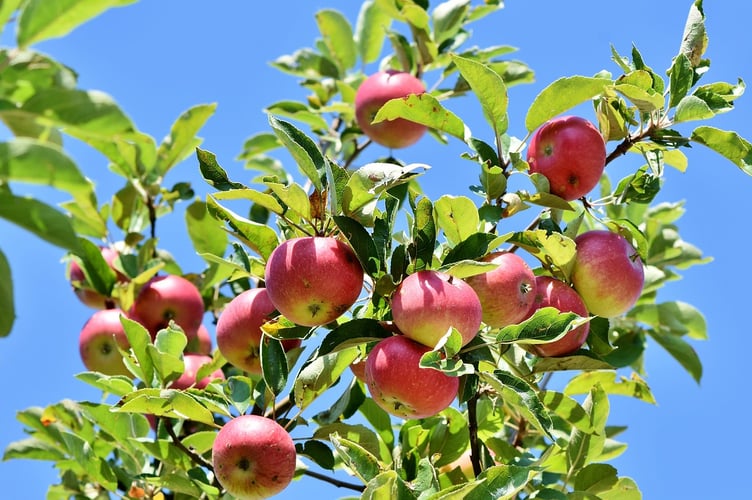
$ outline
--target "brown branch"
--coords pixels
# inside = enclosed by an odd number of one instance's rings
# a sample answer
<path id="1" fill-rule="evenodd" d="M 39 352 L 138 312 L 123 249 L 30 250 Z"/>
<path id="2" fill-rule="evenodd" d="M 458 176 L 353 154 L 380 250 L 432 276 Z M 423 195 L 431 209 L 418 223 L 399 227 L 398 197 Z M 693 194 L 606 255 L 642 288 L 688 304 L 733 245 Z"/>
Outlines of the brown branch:
<path id="1" fill-rule="evenodd" d="M 476 393 L 467 401 L 468 415 L 468 424 L 470 447 L 470 457 L 474 476 L 477 477 L 482 471 L 480 456 L 480 447 L 478 437 L 477 403 L 478 398 L 478 394 Z"/>
<path id="2" fill-rule="evenodd" d="M 345 488 L 360 492 L 362 492 L 365 490 L 365 486 L 344 481 L 310 470 L 304 469 L 302 472 L 304 475 L 315 478 L 333 485 L 340 488 Z"/>
<path id="3" fill-rule="evenodd" d="M 171 420 L 168 418 L 161 417 L 160 420 L 162 420 L 164 426 L 173 443 L 195 463 L 200 466 L 213 471 L 213 464 L 197 453 L 185 446 L 175 432 Z M 213 485 L 221 490 L 222 487 L 214 474 Z"/>

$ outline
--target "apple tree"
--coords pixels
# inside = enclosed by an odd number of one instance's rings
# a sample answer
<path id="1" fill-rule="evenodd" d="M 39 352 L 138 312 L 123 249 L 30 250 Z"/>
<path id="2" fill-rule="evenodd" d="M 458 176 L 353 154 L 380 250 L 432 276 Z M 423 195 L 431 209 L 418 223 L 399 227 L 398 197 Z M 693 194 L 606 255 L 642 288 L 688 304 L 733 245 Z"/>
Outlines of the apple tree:
<path id="1" fill-rule="evenodd" d="M 15 26 L 17 47 L 0 47 L 0 117 L 13 137 L 0 144 L 0 216 L 62 249 L 74 296 L 93 309 L 79 337 L 83 371 L 73 376 L 103 392 L 101 401 L 70 401 L 17 412 L 29 438 L 7 445 L 3 458 L 54 461 L 61 482 L 50 486 L 48 498 L 263 498 L 282 492 L 290 481 L 326 481 L 364 499 L 642 498 L 638 485 L 608 462 L 626 450 L 618 435 L 624 428 L 609 419 L 609 397 L 616 395 L 656 402 L 645 377 L 644 350 L 651 343 L 663 348 L 698 382 L 703 366 L 687 338 L 703 339 L 706 327 L 701 312 L 684 301 L 661 301 L 660 288 L 708 258 L 679 234 L 682 203 L 654 202 L 663 185 L 665 168 L 686 170 L 694 144 L 709 148 L 750 175 L 751 144 L 736 133 L 705 124 L 716 115 L 732 110 L 745 84 L 706 81 L 709 65 L 702 0 L 691 3 L 679 51 L 662 73 L 654 70 L 636 47 L 626 56 L 613 49 L 614 68 L 591 76 L 567 75 L 550 83 L 529 104 L 525 116 L 510 116 L 508 88 L 530 82 L 534 71 L 503 46 L 479 47 L 470 44 L 473 23 L 502 9 L 502 1 L 368 0 L 354 20 L 331 8 L 314 13 L 321 37 L 311 46 L 277 58 L 272 66 L 300 83 L 301 95 L 268 104 L 268 128 L 247 138 L 240 155 L 252 178 L 228 171 L 197 135 L 214 111 L 214 104 L 198 104 L 179 115 L 162 141 L 140 131 L 108 93 L 79 88 L 74 70 L 33 48 L 36 42 L 64 34 L 120 2 L 0 1 L 0 25 Z M 440 174 L 443 166 L 404 162 L 399 155 L 418 141 L 463 145 L 460 161 L 477 170 L 477 183 L 431 198 L 420 188 L 423 177 Z M 64 148 L 70 137 L 100 152 L 123 187 L 104 201 Z M 184 214 L 185 230 L 204 267 L 188 270 L 160 245 L 160 220 L 176 210 Z M 0 254 L 0 336 L 9 334 L 14 323 L 11 264 Z M 72 197 L 58 206 L 15 193 L 24 182 L 49 186 Z M 483 126 L 470 127 L 454 109 L 457 98 L 470 96 L 483 115 Z M 164 182 L 169 171 L 182 162 L 191 162 L 207 183 Z M 607 167 L 626 156 L 643 159 L 642 165 L 617 179 Z"/>

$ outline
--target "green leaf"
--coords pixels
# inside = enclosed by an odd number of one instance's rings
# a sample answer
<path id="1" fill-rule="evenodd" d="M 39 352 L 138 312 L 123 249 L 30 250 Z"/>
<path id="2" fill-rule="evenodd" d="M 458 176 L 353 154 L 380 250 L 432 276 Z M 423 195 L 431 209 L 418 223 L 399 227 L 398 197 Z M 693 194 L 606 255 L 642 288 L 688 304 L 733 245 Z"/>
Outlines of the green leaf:
<path id="1" fill-rule="evenodd" d="M 452 59 L 463 77 L 479 100 L 485 116 L 491 125 L 496 136 L 503 134 L 508 126 L 507 110 L 509 101 L 506 86 L 502 78 L 490 67 L 480 62 L 454 55 Z"/>
<path id="2" fill-rule="evenodd" d="M 364 165 L 351 174 L 342 193 L 342 206 L 345 214 L 354 218 L 366 211 L 373 212 L 374 206 L 383 193 L 392 188 L 406 183 L 425 173 L 430 167 L 424 164 L 410 164 L 405 166 L 384 162 L 377 162 Z"/>
<path id="3" fill-rule="evenodd" d="M 157 375 L 159 381 L 165 385 L 181 376 L 185 369 L 182 358 L 182 354 L 187 344 L 187 339 L 183 331 L 173 328 L 174 323 L 172 322 L 168 328 L 160 330 L 155 337 L 154 344 L 147 344 L 145 347 Z"/>
<path id="4" fill-rule="evenodd" d="M 40 439 L 34 437 L 31 437 L 13 442 L 5 448 L 2 459 L 4 461 L 14 459 L 26 459 L 50 461 L 56 462 L 67 458 L 65 453 L 56 446 Z"/>
<path id="5" fill-rule="evenodd" d="M 530 423 L 550 437 L 553 429 L 551 417 L 535 391 L 526 381 L 502 370 L 497 370 L 492 373 L 480 371 L 479 375 L 482 381 L 488 383 L 500 396 L 504 402 L 520 411 Z"/>
<path id="6" fill-rule="evenodd" d="M 670 92 L 669 108 L 673 108 L 687 95 L 693 84 L 694 74 L 690 60 L 685 54 L 681 53 L 674 58 L 670 73 L 669 93 Z"/>
<path id="7" fill-rule="evenodd" d="M 257 253 L 264 259 L 268 258 L 271 253 L 279 244 L 279 240 L 276 232 L 267 225 L 256 223 L 246 218 L 240 216 L 229 209 L 222 206 L 210 195 L 207 200 L 207 206 L 209 211 L 215 217 L 226 222 L 234 232 L 233 234 Z"/>
<path id="8" fill-rule="evenodd" d="M 645 89 L 633 84 L 619 82 L 613 88 L 626 97 L 629 101 L 635 105 L 640 112 L 647 113 L 660 109 L 664 106 L 665 102 L 663 95 L 650 88 Z"/>
<path id="9" fill-rule="evenodd" d="M 422 94 L 411 94 L 403 98 L 398 98 L 390 100 L 381 107 L 374 118 L 372 124 L 401 118 L 424 125 L 435 130 L 447 133 L 467 143 L 471 136 L 470 131 L 459 117 L 447 109 L 434 97 L 426 92 Z"/>
<path id="10" fill-rule="evenodd" d="M 558 416 L 574 427 L 585 433 L 590 433 L 594 432 L 593 426 L 588 414 L 582 406 L 573 398 L 561 393 L 550 390 L 542 391 L 541 400 L 546 407 Z"/>
<path id="11" fill-rule="evenodd" d="M 130 412 L 190 420 L 216 426 L 213 415 L 204 405 L 200 403 L 187 391 L 169 389 L 145 388 L 128 394 L 119 401 L 117 406 L 112 409 L 115 411 Z"/>
<path id="12" fill-rule="evenodd" d="M 0 315 L 0 337 L 6 337 L 10 332 L 15 320 L 15 309 L 13 291 L 13 283 L 11 271 L 8 260 L 0 248 L 0 311 L 4 311 Z M 0 195 L 0 200 L 3 198 Z"/>
<path id="13" fill-rule="evenodd" d="M 334 216 L 333 218 L 343 236 L 347 239 L 354 251 L 366 273 L 371 276 L 379 276 L 385 267 L 385 263 L 381 262 L 380 257 L 375 242 L 369 233 L 360 223 L 353 219 L 345 216 Z"/>
<path id="14" fill-rule="evenodd" d="M 118 7 L 135 3 L 136 0 L 58 0 L 51 2 L 44 0 L 29 0 L 25 5 L 18 20 L 17 43 L 22 48 L 47 39 L 64 36 L 78 26 L 112 7 Z"/>
<path id="15" fill-rule="evenodd" d="M 134 390 L 133 380 L 123 375 L 111 376 L 96 372 L 83 372 L 75 375 L 76 378 L 97 388 L 103 392 L 117 396 L 124 396 Z"/>
<path id="16" fill-rule="evenodd" d="M 380 340 L 391 336 L 393 334 L 385 329 L 378 320 L 371 318 L 356 318 L 337 326 L 324 337 L 319 348 L 319 355 L 323 355 L 358 346 L 365 343 Z"/>
<path id="17" fill-rule="evenodd" d="M 526 129 L 531 133 L 547 121 L 564 112 L 600 94 L 613 85 L 612 81 L 607 79 L 578 76 L 560 78 L 545 88 L 538 94 L 529 108 L 525 120 Z"/>
<path id="18" fill-rule="evenodd" d="M 636 483 L 630 477 L 620 477 L 615 485 L 611 489 L 597 493 L 600 500 L 642 500 L 643 496 Z"/>
<path id="19" fill-rule="evenodd" d="M 271 212 L 282 216 L 286 211 L 286 207 L 283 207 L 281 203 L 273 195 L 253 189 L 247 188 L 242 189 L 233 189 L 226 191 L 217 192 L 212 194 L 215 199 L 220 201 L 231 200 L 244 200 L 252 203 L 252 209 L 256 206 L 256 209 Z M 262 221 L 254 219 L 257 223 Z"/>
<path id="20" fill-rule="evenodd" d="M 315 14 L 315 18 L 324 42 L 331 55 L 336 59 L 343 70 L 351 69 L 356 64 L 358 53 L 358 48 L 355 42 L 352 28 L 348 20 L 341 12 L 331 9 L 324 9 L 319 11 Z"/>
<path id="21" fill-rule="evenodd" d="M 216 161 L 216 155 L 208 151 L 196 147 L 196 153 L 201 173 L 206 182 L 213 187 L 221 191 L 225 191 L 233 189 L 245 189 L 245 185 L 230 180 L 226 172 Z"/>
<path id="22" fill-rule="evenodd" d="M 182 113 L 172 125 L 169 134 L 164 138 L 157 151 L 157 156 L 154 168 L 157 173 L 162 176 L 177 164 L 185 159 L 197 148 L 201 141 L 196 135 L 216 109 L 216 104 L 204 104 L 195 106 Z"/>
<path id="23" fill-rule="evenodd" d="M 269 114 L 269 122 L 278 138 L 290 153 L 301 171 L 312 183 L 316 190 L 323 191 L 323 187 L 322 180 L 325 176 L 325 158 L 314 141 L 293 125 L 288 122 L 280 120 Z"/>
<path id="24" fill-rule="evenodd" d="M 79 249 L 78 254 L 80 258 L 80 264 L 86 278 L 87 283 L 93 287 L 98 292 L 103 295 L 108 297 L 111 295 L 112 289 L 117 279 L 115 272 L 103 256 L 100 247 L 94 243 L 84 238 L 79 238 Z"/>
<path id="25" fill-rule="evenodd" d="M 571 379 L 564 390 L 564 394 L 568 395 L 589 393 L 591 387 L 597 384 L 601 386 L 607 394 L 620 395 L 632 397 L 652 404 L 656 404 L 655 399 L 649 387 L 636 373 L 632 373 L 629 380 L 623 376 L 619 376 L 614 370 L 599 370 L 582 373 Z"/>
<path id="26" fill-rule="evenodd" d="M 342 422 L 320 425 L 313 435 L 314 439 L 318 439 L 329 440 L 332 435 L 343 438 L 358 445 L 364 449 L 369 453 L 376 455 L 379 453 L 379 445 L 378 438 L 374 431 L 367 426 L 359 424 L 350 424 Z"/>
<path id="27" fill-rule="evenodd" d="M 708 126 L 700 126 L 693 131 L 690 137 L 691 140 L 700 144 L 704 145 L 720 154 L 732 162 L 749 175 L 752 175 L 752 144 L 748 141 L 740 136 L 735 132 L 722 130 Z"/>
<path id="28" fill-rule="evenodd" d="M 678 103 L 673 121 L 676 123 L 699 120 L 706 120 L 715 116 L 715 112 L 711 109 L 705 101 L 694 95 L 685 96 L 679 103 Z"/>
<path id="29" fill-rule="evenodd" d="M 656 304 L 651 303 L 639 304 L 628 313 L 628 317 L 647 324 L 660 331 L 666 331 L 675 335 L 687 335 L 693 339 L 704 340 L 708 338 L 706 321 L 701 312 L 689 304 L 681 301 L 673 301 Z"/>
<path id="30" fill-rule="evenodd" d="M 666 333 L 650 329 L 648 332 L 652 338 L 683 366 L 699 385 L 701 379 L 703 370 L 701 361 L 695 349 L 687 342 L 682 338 L 672 333 Z"/>
<path id="31" fill-rule="evenodd" d="M 358 51 L 362 61 L 367 64 L 376 61 L 382 53 L 382 49 L 386 35 L 390 28 L 392 23 L 392 17 L 382 9 L 378 2 L 371 0 L 364 1 L 359 12 L 356 24 L 354 37 L 357 43 Z"/>
<path id="32" fill-rule="evenodd" d="M 89 91 L 54 87 L 37 92 L 21 106 L 23 112 L 34 114 L 36 122 L 44 126 L 61 127 L 66 131 L 75 131 L 77 137 L 91 137 L 107 139 L 114 135 L 135 132 L 135 127 L 111 96 L 103 92 L 94 90 Z"/>
<path id="33" fill-rule="evenodd" d="M 340 376 L 359 355 L 358 349 L 345 349 L 322 355 L 317 355 L 304 364 L 296 378 L 293 389 L 295 404 L 302 410 L 307 407 L 337 381 Z"/>
<path id="34" fill-rule="evenodd" d="M 568 470 L 573 471 L 580 469 L 594 461 L 602 452 L 606 437 L 605 427 L 610 407 L 607 394 L 599 384 L 595 384 L 590 389 L 582 407 L 585 411 L 593 432 L 585 433 L 575 426 L 572 430 L 566 451 Z"/>
<path id="35" fill-rule="evenodd" d="M 299 215 L 303 220 L 311 220 L 311 203 L 307 194 L 303 187 L 296 183 L 284 184 L 273 182 L 265 182 L 265 184 L 279 199 L 283 203 L 287 206 L 287 209 Z"/>
<path id="36" fill-rule="evenodd" d="M 337 454 L 342 460 L 345 465 L 360 479 L 365 483 L 369 482 L 377 476 L 381 472 L 381 468 L 378 459 L 364 448 L 356 443 L 340 436 L 335 433 L 330 436 L 331 441 Z"/>
<path id="37" fill-rule="evenodd" d="M 614 487 L 618 481 L 618 476 L 616 468 L 608 464 L 595 463 L 588 465 L 579 471 L 575 479 L 574 486 L 575 490 L 597 494 L 604 491 L 607 491 Z"/>
<path id="38" fill-rule="evenodd" d="M 0 33 L 2 33 L 8 22 L 14 14 L 14 13 L 19 7 L 23 2 L 25 0 L 3 0 L 0 4 Z"/>
<path id="39" fill-rule="evenodd" d="M 446 266 L 453 263 L 476 259 L 479 259 L 487 254 L 491 248 L 494 248 L 494 244 L 500 239 L 497 235 L 483 232 L 479 232 L 469 236 L 452 248 L 447 254 L 442 262 L 442 266 Z"/>
<path id="40" fill-rule="evenodd" d="M 322 441 L 310 439 L 301 444 L 300 442 L 296 443 L 296 452 L 298 455 L 307 457 L 315 463 L 325 469 L 329 470 L 333 470 L 335 465 L 334 455 L 331 449 L 325 444 Z"/>
<path id="41" fill-rule="evenodd" d="M 406 482 L 398 475 L 397 471 L 389 470 L 379 474 L 367 483 L 365 488 L 360 496 L 361 500 L 414 500 L 417 498 Z"/>
<path id="42" fill-rule="evenodd" d="M 79 251 L 79 240 L 72 226 L 71 219 L 52 207 L 34 198 L 17 197 L 0 188 L 0 217 L 13 223 L 52 244 L 68 250 Z"/>
<path id="43" fill-rule="evenodd" d="M 508 241 L 517 245 L 529 252 L 547 266 L 555 266 L 568 276 L 571 270 L 576 252 L 576 248 L 573 240 L 561 233 L 555 232 L 548 233 L 545 229 L 537 229 L 539 230 L 517 232 L 513 234 Z"/>
<path id="44" fill-rule="evenodd" d="M 261 344 L 260 355 L 263 378 L 268 389 L 275 395 L 281 394 L 287 384 L 288 372 L 288 365 L 285 351 L 280 341 L 263 334 Z"/>
<path id="45" fill-rule="evenodd" d="M 148 385 L 152 384 L 154 377 L 154 365 L 148 351 L 148 346 L 151 346 L 151 337 L 148 331 L 138 322 L 121 315 L 120 319 L 123 326 L 137 365 L 137 376 Z"/>
<path id="46" fill-rule="evenodd" d="M 187 207 L 185 212 L 186 228 L 195 250 L 199 255 L 204 254 L 210 254 L 222 257 L 225 253 L 228 242 L 227 234 L 222 228 L 222 224 L 210 215 L 205 202 L 196 200 Z"/>
<path id="47" fill-rule="evenodd" d="M 695 0 L 691 7 L 686 21 L 680 49 L 680 53 L 686 56 L 694 69 L 700 64 L 701 59 L 707 49 L 708 39 L 704 23 L 705 17 L 702 6 L 702 0 Z"/>
<path id="48" fill-rule="evenodd" d="M 49 186 L 69 193 L 79 205 L 95 212 L 99 211 L 94 202 L 94 190 L 93 183 L 82 174 L 73 160 L 58 147 L 51 144 L 24 138 L 16 138 L 9 142 L 0 143 L 0 181 L 11 182 L 19 182 Z"/>
<path id="49" fill-rule="evenodd" d="M 528 344 L 547 343 L 559 339 L 568 332 L 582 325 L 588 319 L 571 312 L 563 313 L 553 307 L 545 307 L 539 309 L 529 318 L 520 323 L 503 327 L 496 335 L 496 341 L 502 343 L 514 342 Z"/>
<path id="50" fill-rule="evenodd" d="M 573 355 L 552 357 L 545 357 L 537 359 L 533 367 L 533 373 L 542 373 L 560 371 L 567 371 L 576 370 L 580 371 L 595 370 L 605 370 L 615 368 L 610 363 L 601 359 L 591 352 L 586 350 L 582 350 Z"/>
<path id="51" fill-rule="evenodd" d="M 243 376 L 230 376 L 224 386 L 224 393 L 227 398 L 235 407 L 239 414 L 244 414 L 253 404 L 252 396 L 253 390 L 253 382 L 249 377 Z"/>
<path id="52" fill-rule="evenodd" d="M 448 0 L 439 4 L 434 8 L 432 13 L 433 37 L 437 45 L 439 45 L 455 36 L 463 29 L 463 25 L 466 21 L 466 17 L 471 9 L 470 0 Z"/>
<path id="53" fill-rule="evenodd" d="M 434 207 L 438 227 L 443 230 L 446 237 L 452 244 L 456 244 L 466 239 L 470 236 L 477 233 L 479 227 L 480 219 L 476 205 L 470 198 L 463 196 L 459 196 L 443 195 L 435 202 Z"/>
<path id="54" fill-rule="evenodd" d="M 517 494 L 523 489 L 538 472 L 535 468 L 516 465 L 495 465 L 482 472 L 478 477 L 479 481 L 484 481 L 482 489 L 488 492 L 488 496 L 478 496 L 477 491 L 467 497 L 470 499 L 493 498 L 499 500 L 510 500 L 516 498 Z"/>
<path id="55" fill-rule="evenodd" d="M 433 206 L 429 198 L 423 197 L 418 202 L 414 210 L 413 238 L 415 270 L 417 271 L 430 268 L 432 263 L 434 248 L 436 241 L 436 226 L 434 218 Z"/>

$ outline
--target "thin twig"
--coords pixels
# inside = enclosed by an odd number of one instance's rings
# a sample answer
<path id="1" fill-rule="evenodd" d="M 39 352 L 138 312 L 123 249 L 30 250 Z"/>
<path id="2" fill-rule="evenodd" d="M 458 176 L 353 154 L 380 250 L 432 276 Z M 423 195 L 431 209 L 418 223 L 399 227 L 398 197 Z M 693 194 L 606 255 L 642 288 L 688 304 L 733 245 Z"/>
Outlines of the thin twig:
<path id="1" fill-rule="evenodd" d="M 337 487 L 350 489 L 355 491 L 362 492 L 365 490 L 365 486 L 344 481 L 310 470 L 304 469 L 302 472 L 303 474 L 328 483 L 333 485 Z"/>

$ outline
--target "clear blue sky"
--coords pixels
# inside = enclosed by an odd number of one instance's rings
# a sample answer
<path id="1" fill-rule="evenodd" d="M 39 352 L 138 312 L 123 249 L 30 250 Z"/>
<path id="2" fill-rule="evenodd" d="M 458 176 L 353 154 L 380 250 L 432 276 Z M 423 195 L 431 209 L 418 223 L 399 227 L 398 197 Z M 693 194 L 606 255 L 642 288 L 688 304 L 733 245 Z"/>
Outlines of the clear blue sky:
<path id="1" fill-rule="evenodd" d="M 688 270 L 683 280 L 662 291 L 661 300 L 687 300 L 706 314 L 711 340 L 695 344 L 706 370 L 700 387 L 654 343 L 649 346 L 646 362 L 649 383 L 658 401 L 657 407 L 614 396 L 610 423 L 630 426 L 621 439 L 629 444 L 628 452 L 613 463 L 621 474 L 635 478 L 646 499 L 733 498 L 741 493 L 749 459 L 746 449 L 745 372 L 752 343 L 747 319 L 749 267 L 748 197 L 752 189 L 752 180 L 723 158 L 698 146 L 688 152 L 689 168 L 684 175 L 670 170 L 661 201 L 686 200 L 687 213 L 679 223 L 685 239 L 716 259 L 713 263 Z M 79 71 L 81 88 L 103 90 L 111 94 L 142 130 L 161 140 L 178 114 L 196 103 L 217 102 L 219 107 L 202 132 L 204 148 L 213 151 L 234 179 L 247 180 L 252 176 L 235 159 L 246 137 L 269 128 L 261 108 L 277 100 L 305 98 L 295 79 L 279 73 L 266 63 L 313 42 L 317 35 L 313 13 L 323 7 L 338 8 L 354 22 L 359 1 L 337 0 L 210 3 L 196 0 L 159 0 L 113 10 L 83 26 L 64 39 L 47 42 L 35 47 Z M 520 48 L 517 56 L 537 71 L 536 83 L 510 89 L 510 133 L 522 136 L 525 111 L 536 93 L 560 76 L 591 75 L 602 69 L 619 71 L 611 61 L 610 43 L 622 54 L 628 54 L 634 42 L 649 65 L 658 71 L 666 70 L 677 51 L 690 1 L 566 2 L 510 0 L 505 10 L 475 25 L 474 43 L 480 46 L 507 44 Z M 64 399 L 96 399 L 98 394 L 72 377 L 83 369 L 78 353 L 78 332 L 92 311 L 77 302 L 66 284 L 60 251 L 0 220 L 0 246 L 9 258 L 14 275 L 18 319 L 11 336 L 0 340 L 0 380 L 5 381 L 0 413 L 0 448 L 24 436 L 14 411 L 34 405 L 42 406 Z M 752 42 L 747 33 L 752 4 L 705 1 L 712 66 L 704 81 L 752 80 Z M 444 193 L 469 194 L 462 186 L 475 182 L 473 165 L 458 156 L 465 149 L 455 142 L 444 149 L 427 137 L 400 157 L 434 166 L 423 182 L 430 197 Z M 0 463 L 2 498 L 39 499 L 57 476 L 47 462 L 13 461 Z M 162 239 L 187 271 L 202 268 L 182 230 L 182 214 L 178 213 L 161 226 Z M 72 143 L 73 155 L 87 174 L 99 183 L 100 202 L 121 185 L 100 157 Z M 752 138 L 752 96 L 742 96 L 735 110 L 708 123 Z M 294 484 L 278 498 L 339 498 L 349 493 L 309 479 Z M 196 163 L 190 159 L 171 174 L 172 182 L 189 178 L 202 196 L 210 190 L 199 178 Z M 472 120 L 470 128 L 483 129 L 474 98 L 452 101 L 450 109 Z M 41 193 L 21 186 L 16 192 Z M 10 44 L 7 33 L 1 41 Z"/>

